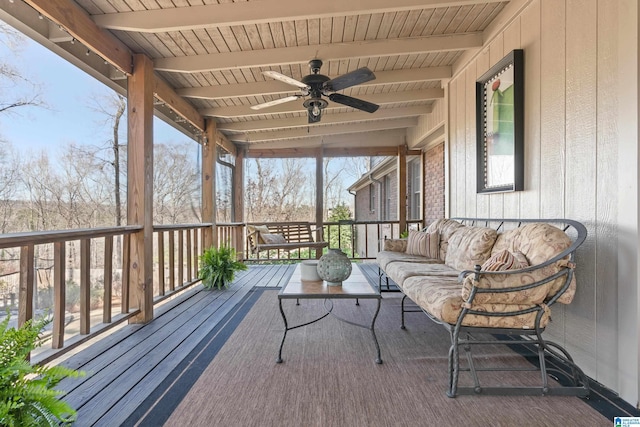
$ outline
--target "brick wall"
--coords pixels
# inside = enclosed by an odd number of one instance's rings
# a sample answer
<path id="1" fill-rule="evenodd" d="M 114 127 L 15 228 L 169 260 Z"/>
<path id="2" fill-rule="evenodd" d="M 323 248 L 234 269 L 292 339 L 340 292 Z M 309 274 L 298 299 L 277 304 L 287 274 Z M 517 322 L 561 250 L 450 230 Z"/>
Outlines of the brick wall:
<path id="1" fill-rule="evenodd" d="M 437 219 L 444 218 L 445 212 L 445 197 L 444 192 L 445 186 L 444 153 L 444 142 L 424 153 L 424 165 L 425 163 L 424 184 L 424 216 L 425 226 Z"/>
<path id="2" fill-rule="evenodd" d="M 387 198 L 391 199 L 388 201 L 389 209 L 387 216 L 382 218 L 384 220 L 398 220 L 398 182 L 397 171 L 395 170 L 390 173 L 381 179 L 384 183 L 384 179 L 389 178 L 389 182 L 390 194 L 386 195 L 383 188 L 384 203 L 387 203 Z"/>
<path id="3" fill-rule="evenodd" d="M 378 199 L 379 195 L 376 195 L 376 206 L 374 211 L 369 210 L 370 198 L 370 190 L 371 186 L 366 186 L 356 192 L 355 201 L 356 206 L 354 218 L 358 221 L 370 221 L 377 220 Z M 378 184 L 374 184 L 374 188 L 377 190 Z"/>

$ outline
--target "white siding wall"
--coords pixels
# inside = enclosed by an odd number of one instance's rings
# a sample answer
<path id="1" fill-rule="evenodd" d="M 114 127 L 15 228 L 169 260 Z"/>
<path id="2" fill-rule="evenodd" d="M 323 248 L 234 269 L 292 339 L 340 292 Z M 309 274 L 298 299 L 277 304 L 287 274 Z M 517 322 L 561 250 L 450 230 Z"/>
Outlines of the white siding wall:
<path id="1" fill-rule="evenodd" d="M 621 394 L 623 398 L 633 404 L 638 402 L 638 282 L 638 214 L 637 209 L 638 183 L 638 42 L 638 8 L 636 0 L 534 0 L 494 38 L 487 42 L 484 49 L 458 72 L 448 84 L 449 216 L 512 218 L 570 218 L 584 222 L 590 235 L 578 254 L 578 292 L 571 306 L 555 305 L 548 334 L 567 348 L 587 374 Z M 500 194 L 476 194 L 475 80 L 516 47 L 525 51 L 525 191 Z M 621 254 L 631 259 L 621 268 Z"/>

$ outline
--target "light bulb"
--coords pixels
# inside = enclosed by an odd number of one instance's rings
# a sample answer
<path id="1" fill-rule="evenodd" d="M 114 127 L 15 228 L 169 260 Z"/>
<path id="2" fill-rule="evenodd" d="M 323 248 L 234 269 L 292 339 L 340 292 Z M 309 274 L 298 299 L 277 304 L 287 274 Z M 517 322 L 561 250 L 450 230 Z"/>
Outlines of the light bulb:
<path id="1" fill-rule="evenodd" d="M 316 104 L 314 104 L 312 110 L 312 115 L 316 117 L 318 117 L 319 116 L 321 112 L 319 106 Z"/>

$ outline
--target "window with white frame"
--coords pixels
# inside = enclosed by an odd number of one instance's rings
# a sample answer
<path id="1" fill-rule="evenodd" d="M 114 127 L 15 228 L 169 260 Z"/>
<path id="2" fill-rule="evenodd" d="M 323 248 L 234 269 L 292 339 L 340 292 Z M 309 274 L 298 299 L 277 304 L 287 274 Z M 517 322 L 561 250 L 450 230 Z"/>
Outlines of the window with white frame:
<path id="1" fill-rule="evenodd" d="M 410 209 L 408 213 L 409 215 L 409 219 L 421 219 L 421 163 L 419 157 L 418 159 L 414 159 L 408 162 L 408 174 L 407 179 L 408 187 L 407 185 Z"/>
<path id="2" fill-rule="evenodd" d="M 376 210 L 376 190 L 375 186 L 372 182 L 368 187 L 369 189 L 369 211 L 371 212 L 375 212 Z"/>
<path id="3" fill-rule="evenodd" d="M 392 194 L 391 183 L 391 177 L 387 174 L 383 179 L 383 198 L 384 196 L 383 220 L 391 220 L 391 198 Z"/>

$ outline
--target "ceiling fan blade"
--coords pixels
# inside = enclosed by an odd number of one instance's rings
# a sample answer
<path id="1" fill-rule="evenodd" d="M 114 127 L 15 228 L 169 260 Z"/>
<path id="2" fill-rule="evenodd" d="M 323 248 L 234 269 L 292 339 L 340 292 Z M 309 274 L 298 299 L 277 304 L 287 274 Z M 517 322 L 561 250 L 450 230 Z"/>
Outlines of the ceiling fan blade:
<path id="1" fill-rule="evenodd" d="M 258 110 L 269 107 L 296 100 L 300 97 L 295 95 L 294 95 L 282 98 L 271 101 L 256 105 L 249 107 L 254 110 Z"/>
<path id="2" fill-rule="evenodd" d="M 359 99 L 348 96 L 341 94 L 336 93 L 329 95 L 329 99 L 334 102 L 338 103 L 357 109 L 367 112 L 372 113 L 378 110 L 379 105 L 375 104 Z"/>
<path id="3" fill-rule="evenodd" d="M 366 67 L 363 67 L 358 69 L 340 76 L 339 76 L 324 83 L 323 88 L 327 91 L 334 92 L 369 81 L 376 79 L 374 73 Z"/>
<path id="4" fill-rule="evenodd" d="M 309 88 L 309 86 L 301 82 L 290 77 L 277 72 L 272 70 L 262 71 L 263 75 L 264 75 L 283 82 L 300 88 L 305 89 Z"/>

